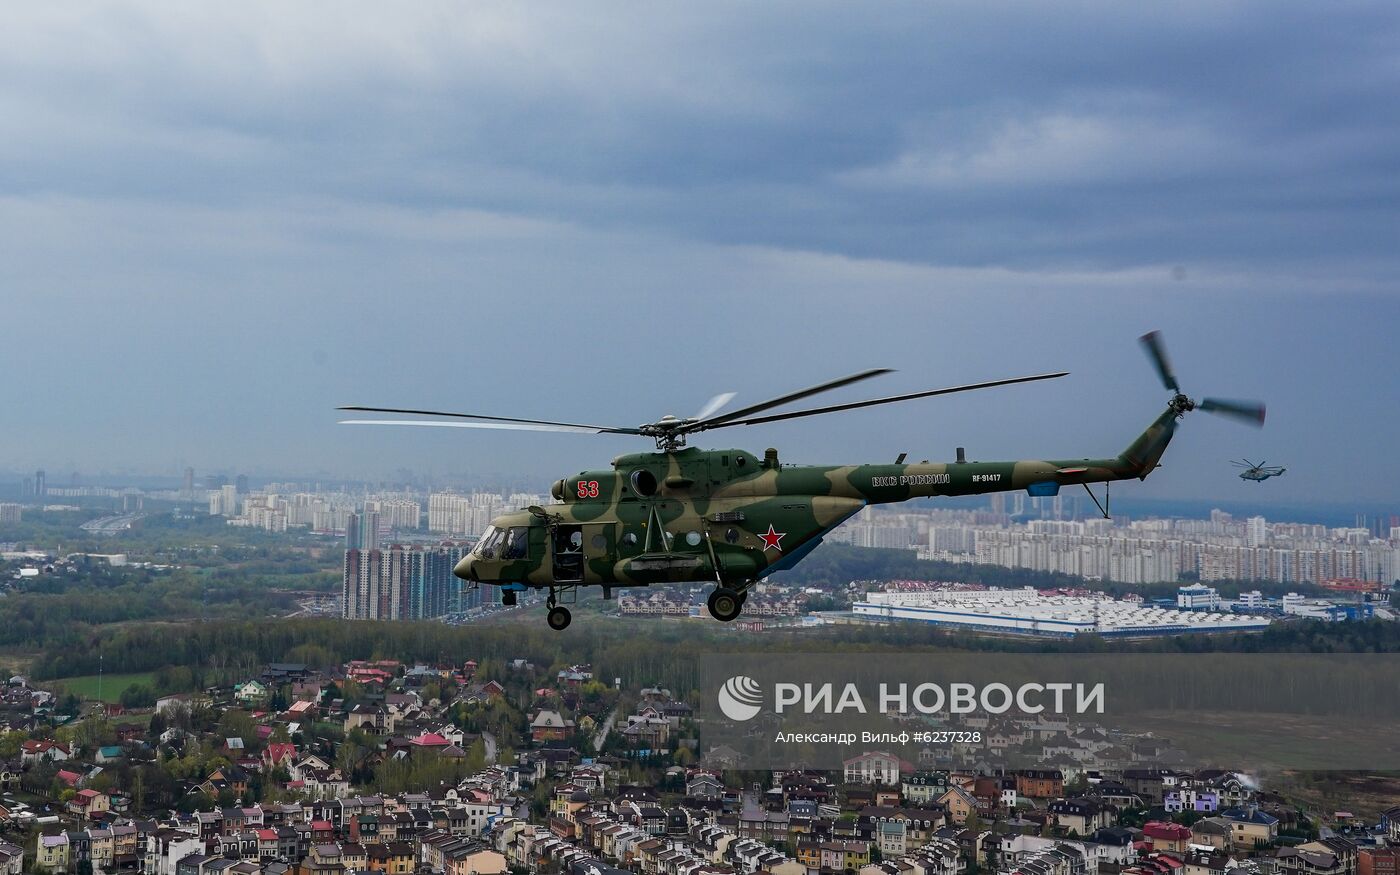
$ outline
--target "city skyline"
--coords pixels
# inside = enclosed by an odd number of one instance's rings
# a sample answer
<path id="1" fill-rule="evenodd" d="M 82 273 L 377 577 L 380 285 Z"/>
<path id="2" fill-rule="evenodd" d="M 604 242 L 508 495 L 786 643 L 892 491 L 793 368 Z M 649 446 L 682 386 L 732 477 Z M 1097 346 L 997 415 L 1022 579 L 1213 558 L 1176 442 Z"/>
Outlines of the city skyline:
<path id="1" fill-rule="evenodd" d="M 1335 527 L 1364 524 L 1356 520 L 1387 517 L 1400 510 L 1400 499 L 1312 501 L 1269 498 L 1269 493 L 1246 486 L 1231 490 L 1238 494 L 1195 498 L 1145 497 L 1113 492 L 1111 503 L 1115 518 L 1202 518 L 1215 509 L 1241 516 L 1264 514 L 1283 522 L 1316 523 Z M 252 482 L 258 492 L 293 493 L 341 493 L 348 489 L 361 494 L 401 491 L 423 495 L 434 493 L 534 495 L 540 500 L 526 503 L 550 503 L 544 496 L 550 480 L 524 474 L 475 476 L 463 473 L 433 476 L 400 469 L 387 477 L 335 477 L 291 473 L 255 474 Z M 233 473 L 200 475 L 194 496 L 185 489 L 188 479 L 168 474 L 101 473 L 87 474 L 51 470 L 50 494 L 66 496 L 119 496 L 131 490 L 173 495 L 202 506 L 205 494 L 236 483 Z M 913 507 L 931 506 L 955 511 L 976 509 L 990 502 L 995 507 L 1000 495 L 1003 502 L 1033 502 L 1023 491 L 986 495 L 917 499 Z M 23 474 L 0 469 L 0 499 L 13 500 L 31 497 L 34 472 Z M 1074 519 L 1097 515 L 1089 495 L 1070 491 L 1059 497 L 1062 503 L 1075 509 Z"/>

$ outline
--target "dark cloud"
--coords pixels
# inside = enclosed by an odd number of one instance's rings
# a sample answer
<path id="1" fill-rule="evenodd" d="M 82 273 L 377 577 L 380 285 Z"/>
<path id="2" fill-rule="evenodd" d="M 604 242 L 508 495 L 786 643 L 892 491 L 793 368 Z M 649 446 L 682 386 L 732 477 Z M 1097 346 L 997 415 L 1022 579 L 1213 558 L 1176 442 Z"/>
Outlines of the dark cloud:
<path id="1" fill-rule="evenodd" d="M 1391 4 L 911 4 L 792 3 L 526 7 L 516 4 L 258 4 L 175 8 L 155 2 L 15 9 L 0 37 L 0 249 L 10 322 L 26 325 L 0 353 L 24 397 L 62 400 L 0 443 L 0 467 L 70 459 L 87 466 L 172 463 L 332 471 L 575 468 L 620 448 L 528 435 L 504 447 L 477 436 L 346 434 L 328 426 L 333 403 L 399 401 L 626 423 L 698 405 L 713 392 L 738 388 L 747 399 L 874 363 L 901 367 L 900 389 L 1066 366 L 1075 381 L 804 428 L 785 426 L 735 442 L 779 441 L 809 461 L 860 459 L 870 448 L 936 456 L 963 442 L 986 456 L 1114 451 L 1160 402 L 1131 339 L 1160 326 L 1201 378 L 1192 391 L 1268 396 L 1277 410 L 1266 440 L 1212 422 L 1181 448 L 1167 492 L 1211 494 L 1219 459 L 1265 448 L 1301 459 L 1275 494 L 1380 497 L 1386 478 L 1315 476 L 1339 450 L 1388 456 L 1374 381 L 1393 381 L 1400 121 L 1394 109 L 1398 12 Z"/>
<path id="2" fill-rule="evenodd" d="M 1393 60 L 1400 15 L 1384 4 L 1261 4 L 1177 4 L 1168 9 L 1087 4 L 899 4 L 873 9 L 847 3 L 650 6 L 616 17 L 578 9 L 341 6 L 292 10 L 256 5 L 213 14 L 128 5 L 74 17 L 41 9 L 18 14 L 3 65 L 11 114 L 9 186 L 16 190 L 226 199 L 300 190 L 355 200 L 478 207 L 626 227 L 663 227 L 705 240 L 771 244 L 939 263 L 1016 264 L 1251 262 L 1272 246 L 1275 259 L 1371 256 L 1390 263 L 1397 231 L 1374 211 L 1394 209 L 1400 132 L 1392 105 L 1400 70 Z"/>

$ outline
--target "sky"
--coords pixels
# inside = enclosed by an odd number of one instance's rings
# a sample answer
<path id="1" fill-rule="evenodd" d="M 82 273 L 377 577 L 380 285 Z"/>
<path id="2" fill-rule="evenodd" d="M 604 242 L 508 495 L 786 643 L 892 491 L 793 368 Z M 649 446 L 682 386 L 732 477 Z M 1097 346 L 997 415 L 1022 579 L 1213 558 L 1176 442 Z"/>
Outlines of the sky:
<path id="1" fill-rule="evenodd" d="M 1262 431 L 1198 414 L 1189 418 L 1156 475 L 1130 490 L 1144 498 L 1400 503 L 1400 390 L 1400 6 L 1384 3 L 942 3 L 425 3 L 29 4 L 9 9 L 0 36 L 0 343 L 0 470 L 225 474 L 358 476 L 500 474 L 549 481 L 649 446 L 638 438 L 338 426 L 337 404 L 416 407 L 629 426 L 698 410 L 711 395 L 734 390 L 737 406 L 872 366 L 897 372 L 827 397 L 838 401 L 1053 370 L 1072 372 L 1057 381 L 705 435 L 705 446 L 778 447 L 785 461 L 819 464 L 948 457 L 961 445 L 973 460 L 1116 454 L 1159 412 L 1167 398 L 1136 343 L 1145 330 L 1161 329 L 1188 394 L 1267 400 L 1270 420 Z M 1288 466 L 1288 475 L 1262 485 L 1238 481 L 1228 461 L 1242 456 Z"/>

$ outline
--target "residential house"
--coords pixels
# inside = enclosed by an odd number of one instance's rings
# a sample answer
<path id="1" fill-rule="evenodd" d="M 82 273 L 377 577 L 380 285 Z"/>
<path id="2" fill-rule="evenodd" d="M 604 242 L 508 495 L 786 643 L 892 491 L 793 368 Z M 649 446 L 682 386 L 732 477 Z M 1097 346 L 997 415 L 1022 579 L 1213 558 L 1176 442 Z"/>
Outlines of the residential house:
<path id="1" fill-rule="evenodd" d="M 1333 836 L 1309 842 L 1290 848 L 1280 848 L 1275 857 L 1276 865 L 1280 871 L 1292 875 L 1356 875 L 1358 864 L 1358 845 L 1347 838 Z"/>
<path id="2" fill-rule="evenodd" d="M 1400 875 L 1400 847 L 1391 847 L 1385 848 L 1376 847 L 1359 849 L 1356 871 L 1358 875 Z"/>
<path id="3" fill-rule="evenodd" d="M 414 846 L 410 843 L 404 842 L 395 842 L 386 844 L 367 845 L 368 866 L 370 870 L 385 875 L 413 875 L 415 864 Z"/>
<path id="4" fill-rule="evenodd" d="M 572 734 L 574 727 L 574 721 L 564 718 L 558 711 L 545 709 L 538 712 L 532 720 L 530 726 L 532 739 L 536 742 L 557 741 L 562 741 Z"/>
<path id="5" fill-rule="evenodd" d="M 1279 819 L 1252 806 L 1223 809 L 1218 815 L 1231 824 L 1231 847 L 1236 850 L 1254 850 L 1273 843 L 1278 835 Z"/>
<path id="6" fill-rule="evenodd" d="M 922 805 L 935 801 L 947 791 L 949 784 L 948 773 L 939 771 L 919 771 L 903 777 L 901 787 L 904 800 L 911 805 Z"/>
<path id="7" fill-rule="evenodd" d="M 69 867 L 69 844 L 66 833 L 60 833 L 53 835 L 43 835 L 39 836 L 36 854 L 36 867 L 49 872 L 66 872 Z"/>
<path id="8" fill-rule="evenodd" d="M 1109 826 L 1114 822 L 1114 810 L 1109 806 L 1091 798 L 1079 798 L 1075 799 L 1062 799 L 1051 803 L 1046 809 L 1052 818 L 1052 823 L 1075 835 L 1086 836 L 1101 828 Z M 1189 842 L 1189 829 L 1186 836 Z"/>
<path id="9" fill-rule="evenodd" d="M 1208 817 L 1200 820 L 1192 825 L 1192 844 L 1208 847 L 1214 850 L 1226 851 L 1230 850 L 1232 829 L 1230 821 L 1219 817 Z"/>
<path id="10" fill-rule="evenodd" d="M 1239 865 L 1231 856 L 1223 851 L 1209 850 L 1202 848 L 1191 848 L 1183 857 L 1184 870 L 1182 875 L 1224 875 Z"/>
<path id="11" fill-rule="evenodd" d="M 1137 795 L 1150 805 L 1163 803 L 1166 794 L 1177 787 L 1182 777 L 1181 773 L 1170 769 L 1152 768 L 1150 769 L 1125 769 L 1122 774 L 1122 783 L 1133 793 Z"/>
<path id="12" fill-rule="evenodd" d="M 1026 769 L 1015 772 L 1016 790 L 1019 795 L 1034 798 L 1048 798 L 1052 799 L 1062 797 L 1064 793 L 1063 774 L 1059 769 Z"/>
<path id="13" fill-rule="evenodd" d="M 1002 870 L 1009 875 L 1088 875 L 1088 862 L 1081 846 L 1076 843 L 1060 841 L 1027 854 L 1016 861 L 1014 867 Z"/>
<path id="14" fill-rule="evenodd" d="M 20 744 L 20 757 L 22 766 L 28 768 L 44 760 L 56 762 L 69 760 L 72 754 L 70 747 L 65 744 L 49 740 L 26 740 Z"/>
<path id="15" fill-rule="evenodd" d="M 295 745 L 289 742 L 274 742 L 268 744 L 264 749 L 260 758 L 264 769 L 270 771 L 280 768 L 288 768 L 296 760 L 297 752 Z"/>
<path id="16" fill-rule="evenodd" d="M 712 772 L 704 771 L 697 771 L 686 780 L 686 796 L 698 800 L 718 800 L 724 797 L 726 788 L 722 780 Z"/>
<path id="17" fill-rule="evenodd" d="M 444 875 L 501 875 L 508 869 L 504 855 L 481 842 L 473 839 L 456 837 L 445 831 L 433 831 L 421 838 L 419 862 Z"/>
<path id="18" fill-rule="evenodd" d="M 76 817 L 89 819 L 105 813 L 110 810 L 110 799 L 106 794 L 90 789 L 83 789 L 78 791 L 68 803 L 68 811 Z"/>
<path id="19" fill-rule="evenodd" d="M 977 812 L 978 801 L 969 791 L 959 785 L 953 785 L 936 801 L 948 811 L 949 819 L 954 823 L 961 825 L 965 824 L 969 816 Z"/>
<path id="20" fill-rule="evenodd" d="M 0 875 L 21 875 L 24 869 L 24 848 L 6 841 L 0 840 Z"/>
<path id="21" fill-rule="evenodd" d="M 869 806 L 860 810 L 857 820 L 863 832 L 879 834 L 885 824 L 899 824 L 900 829 L 885 831 L 889 844 L 902 843 L 905 849 L 894 853 L 895 857 L 919 848 L 932 840 L 936 831 L 944 826 L 948 817 L 942 809 L 936 807 L 914 808 L 887 806 Z"/>
<path id="22" fill-rule="evenodd" d="M 347 734 L 356 728 L 372 735 L 387 735 L 393 733 L 395 724 L 393 717 L 384 708 L 361 703 L 354 706 L 346 714 L 343 724 L 343 730 Z"/>
<path id="23" fill-rule="evenodd" d="M 1273 859 L 1278 872 L 1288 875 L 1354 875 L 1354 869 L 1349 871 L 1341 856 L 1325 849 L 1309 849 L 1304 846 L 1279 848 Z M 1307 843 L 1313 846 L 1317 843 Z"/>
<path id="24" fill-rule="evenodd" d="M 241 705 L 248 706 L 260 705 L 266 703 L 270 696 L 270 691 L 267 685 L 256 679 L 251 679 L 235 686 L 234 691 L 234 697 Z"/>
<path id="25" fill-rule="evenodd" d="M 1143 825 L 1144 839 L 1150 843 L 1153 851 L 1183 853 L 1192 842 L 1193 833 L 1190 828 L 1167 821 L 1149 821 Z"/>
<path id="26" fill-rule="evenodd" d="M 901 784 L 903 773 L 908 772 L 912 774 L 913 768 L 898 757 L 886 752 L 868 752 L 843 761 L 843 780 L 848 784 L 882 784 L 896 786 Z"/>
<path id="27" fill-rule="evenodd" d="M 831 841 L 819 843 L 819 866 L 824 871 L 832 872 L 855 871 L 870 863 L 870 843 L 862 841 Z"/>
<path id="28" fill-rule="evenodd" d="M 1381 814 L 1380 825 L 1381 831 L 1389 838 L 1391 845 L 1400 845 L 1400 805 L 1389 808 Z"/>
<path id="29" fill-rule="evenodd" d="M 669 740 L 672 725 L 669 719 L 665 717 L 655 708 L 647 707 L 637 714 L 628 716 L 626 725 L 621 731 L 630 748 L 641 750 L 664 750 Z"/>

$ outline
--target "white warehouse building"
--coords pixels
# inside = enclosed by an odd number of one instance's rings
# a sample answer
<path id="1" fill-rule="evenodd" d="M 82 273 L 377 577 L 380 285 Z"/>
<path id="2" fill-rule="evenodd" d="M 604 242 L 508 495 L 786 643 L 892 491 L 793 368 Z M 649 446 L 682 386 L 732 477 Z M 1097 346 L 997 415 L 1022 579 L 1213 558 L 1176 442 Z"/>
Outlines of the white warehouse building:
<path id="1" fill-rule="evenodd" d="M 1044 595 L 1031 588 L 1012 590 L 898 592 L 867 592 L 864 600 L 855 603 L 852 610 L 857 618 L 878 621 L 922 622 L 938 626 L 990 633 L 1067 638 L 1077 634 L 1097 634 L 1110 637 L 1136 637 L 1196 633 L 1262 631 L 1271 621 L 1265 618 L 1204 611 L 1153 607 L 1101 597 Z"/>

